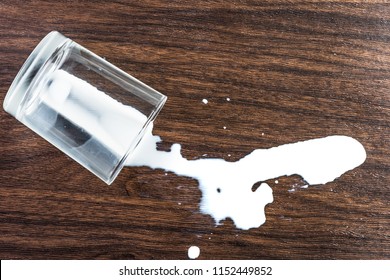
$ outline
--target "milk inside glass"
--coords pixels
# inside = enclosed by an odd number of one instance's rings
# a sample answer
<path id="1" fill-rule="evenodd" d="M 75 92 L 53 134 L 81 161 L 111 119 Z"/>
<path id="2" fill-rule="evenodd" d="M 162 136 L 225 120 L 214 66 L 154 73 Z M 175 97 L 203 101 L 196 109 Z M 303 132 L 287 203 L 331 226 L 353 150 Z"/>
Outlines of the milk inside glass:
<path id="1" fill-rule="evenodd" d="M 48 76 L 43 85 L 39 88 L 40 92 L 36 94 L 38 98 L 27 109 L 22 119 L 23 123 L 30 127 L 60 149 L 86 167 L 93 168 L 96 173 L 103 177 L 105 172 L 118 164 L 128 149 L 129 142 L 136 138 L 148 118 L 143 114 L 130 106 L 126 106 L 110 97 L 87 82 L 76 77 L 63 70 L 56 70 Z M 124 131 L 122 127 L 129 127 Z"/>

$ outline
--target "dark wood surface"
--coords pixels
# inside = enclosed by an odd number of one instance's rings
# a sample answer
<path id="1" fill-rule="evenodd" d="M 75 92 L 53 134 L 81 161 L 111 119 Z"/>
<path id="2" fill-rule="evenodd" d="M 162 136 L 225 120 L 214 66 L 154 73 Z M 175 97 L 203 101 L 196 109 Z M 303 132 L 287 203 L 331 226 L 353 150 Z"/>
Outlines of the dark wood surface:
<path id="1" fill-rule="evenodd" d="M 201 1 L 0 1 L 0 98 L 1 104 L 14 77 L 33 48 L 50 30 L 58 30 L 166 95 L 170 98 L 155 123 L 154 132 L 162 137 L 166 146 L 176 142 L 182 144 L 184 155 L 188 158 L 207 156 L 236 160 L 257 148 L 267 148 L 297 141 L 337 134 L 350 136 L 360 141 L 367 150 L 367 160 L 362 166 L 325 185 L 289 192 L 292 186 L 304 183 L 299 176 L 283 177 L 273 186 L 274 202 L 266 207 L 267 221 L 262 227 L 245 231 L 237 230 L 229 218 L 217 227 L 211 217 L 200 213 L 198 206 L 201 195 L 195 180 L 147 168 L 125 168 L 111 187 L 105 184 L 2 110 L 0 114 L 0 251 L 1 259 L 186 259 L 188 246 L 197 245 L 202 250 L 199 259 L 390 259 L 390 253 L 390 152 L 390 5 L 372 1 L 309 1 Z M 202 103 L 203 97 L 210 102 L 206 105 Z"/>

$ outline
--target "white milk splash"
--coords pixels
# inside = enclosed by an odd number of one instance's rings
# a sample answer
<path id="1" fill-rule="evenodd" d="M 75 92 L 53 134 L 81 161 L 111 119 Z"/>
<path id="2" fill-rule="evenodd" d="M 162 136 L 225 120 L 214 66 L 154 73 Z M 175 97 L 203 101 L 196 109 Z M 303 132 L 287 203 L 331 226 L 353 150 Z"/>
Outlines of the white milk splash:
<path id="1" fill-rule="evenodd" d="M 310 185 L 324 184 L 332 181 L 348 171 L 362 164 L 366 158 L 365 148 L 355 139 L 345 136 L 332 136 L 284 145 L 268 149 L 257 149 L 246 156 L 235 162 L 228 162 L 222 159 L 206 159 L 188 160 L 181 155 L 181 144 L 173 144 L 170 152 L 158 151 L 156 144 L 161 141 L 160 136 L 152 136 L 152 127 L 151 125 L 144 138 L 139 145 L 134 154 L 127 162 L 127 166 L 147 166 L 154 169 L 162 169 L 176 173 L 177 175 L 191 177 L 198 180 L 202 196 L 200 207 L 202 213 L 211 215 L 215 220 L 217 224 L 228 217 L 232 219 L 236 227 L 245 230 L 261 226 L 266 220 L 264 208 L 269 203 L 273 202 L 272 189 L 264 181 L 287 175 L 299 174 Z M 258 182 L 264 182 L 253 192 L 252 186 Z"/>
<path id="2" fill-rule="evenodd" d="M 190 248 L 189 246 L 188 253 L 188 257 L 191 259 L 195 259 L 199 257 L 200 253 L 200 248 L 196 246 L 191 246 Z"/>

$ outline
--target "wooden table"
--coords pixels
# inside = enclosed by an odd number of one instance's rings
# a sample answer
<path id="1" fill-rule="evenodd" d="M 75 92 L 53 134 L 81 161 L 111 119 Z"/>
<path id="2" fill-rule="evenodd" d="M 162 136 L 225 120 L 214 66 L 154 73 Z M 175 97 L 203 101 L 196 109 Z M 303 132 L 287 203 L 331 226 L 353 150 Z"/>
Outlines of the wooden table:
<path id="1" fill-rule="evenodd" d="M 199 259 L 390 259 L 390 152 L 390 5 L 369 1 L 313 1 L 296 4 L 292 1 L 6 1 L 0 2 L 0 98 L 1 104 L 14 77 L 35 45 L 51 30 L 58 30 L 154 88 L 167 95 L 169 99 L 155 123 L 154 133 L 163 137 L 165 147 L 180 142 L 185 157 L 192 159 L 205 155 L 234 161 L 257 149 L 331 135 L 347 135 L 360 141 L 368 153 L 364 164 L 330 183 L 290 192 L 291 187 L 303 184 L 300 176 L 281 177 L 273 186 L 274 202 L 266 207 L 267 221 L 262 227 L 245 231 L 237 229 L 229 218 L 217 226 L 212 218 L 199 212 L 200 191 L 196 180 L 148 168 L 125 168 L 113 184 L 108 186 L 2 110 L 0 114 L 0 251 L 1 259 L 187 259 L 187 248 L 192 245 L 200 246 L 201 252 Z"/>

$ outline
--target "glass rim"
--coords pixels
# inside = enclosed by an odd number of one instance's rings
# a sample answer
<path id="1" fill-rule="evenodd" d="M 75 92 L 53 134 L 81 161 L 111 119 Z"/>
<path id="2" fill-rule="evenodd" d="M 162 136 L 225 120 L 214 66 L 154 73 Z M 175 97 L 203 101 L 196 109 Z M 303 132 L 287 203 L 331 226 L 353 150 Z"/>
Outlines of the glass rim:
<path id="1" fill-rule="evenodd" d="M 22 103 L 25 97 L 29 87 L 32 81 L 28 80 L 28 74 L 34 69 L 40 69 L 51 57 L 53 53 L 67 42 L 71 41 L 70 39 L 64 36 L 57 31 L 52 31 L 43 38 L 29 55 L 16 75 L 4 99 L 3 106 L 4 110 L 12 115 L 16 118 L 19 119 L 18 117 Z"/>

